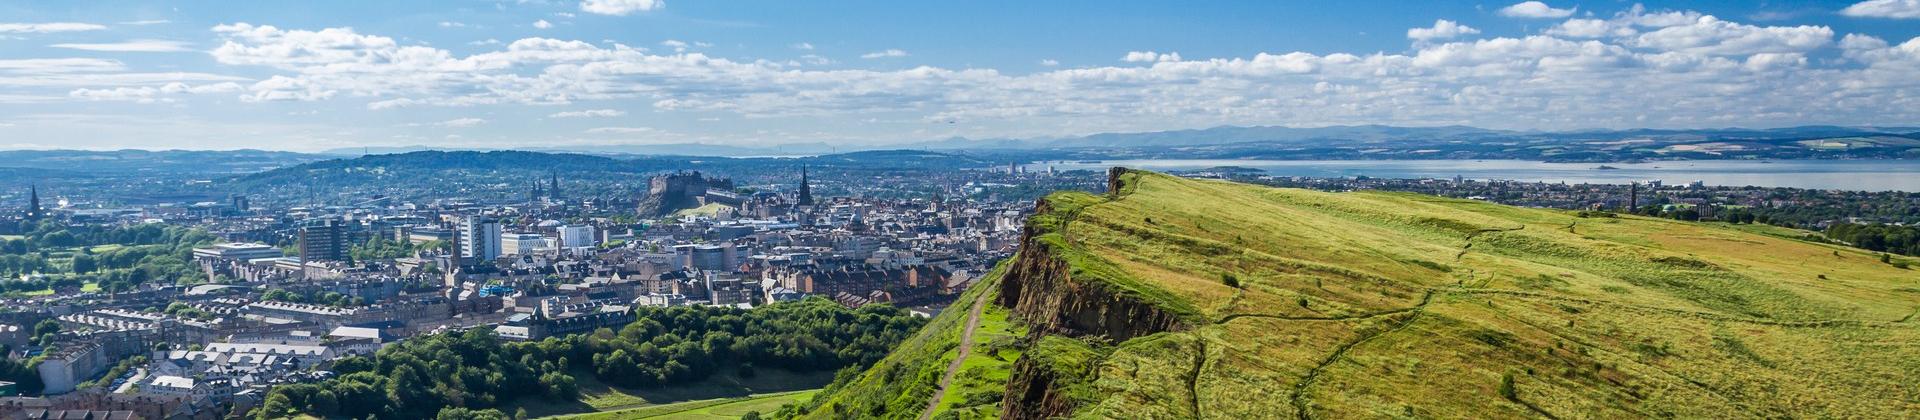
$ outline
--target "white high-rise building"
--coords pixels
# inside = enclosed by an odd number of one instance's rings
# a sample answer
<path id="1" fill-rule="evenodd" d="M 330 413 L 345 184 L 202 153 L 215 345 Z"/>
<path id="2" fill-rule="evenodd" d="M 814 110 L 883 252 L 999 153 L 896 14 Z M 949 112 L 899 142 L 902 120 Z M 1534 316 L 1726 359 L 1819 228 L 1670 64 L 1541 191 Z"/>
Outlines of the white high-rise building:
<path id="1" fill-rule="evenodd" d="M 462 257 L 467 258 L 470 264 L 491 263 L 502 255 L 502 241 L 501 226 L 497 220 L 481 216 L 468 216 L 462 221 L 459 231 Z"/>
<path id="2" fill-rule="evenodd" d="M 590 225 L 567 225 L 557 229 L 561 248 L 572 248 L 591 247 L 597 245 L 597 240 L 594 227 Z"/>
<path id="3" fill-rule="evenodd" d="M 538 234 L 526 233 L 506 233 L 501 236 L 501 250 L 504 254 L 515 255 L 533 254 L 541 250 L 550 249 L 547 239 Z"/>

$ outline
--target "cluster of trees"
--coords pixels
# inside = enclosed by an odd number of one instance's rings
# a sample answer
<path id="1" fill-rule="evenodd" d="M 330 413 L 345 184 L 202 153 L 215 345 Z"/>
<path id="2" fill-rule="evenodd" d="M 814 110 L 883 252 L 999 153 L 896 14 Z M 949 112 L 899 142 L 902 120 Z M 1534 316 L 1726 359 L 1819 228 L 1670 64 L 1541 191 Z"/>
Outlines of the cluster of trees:
<path id="1" fill-rule="evenodd" d="M 1829 226 L 1824 233 L 1830 238 L 1845 242 L 1862 249 L 1913 256 L 1920 256 L 1920 226 L 1904 226 L 1880 224 L 1863 224 L 1841 223 Z"/>
<path id="2" fill-rule="evenodd" d="M 39 273 L 54 277 L 43 284 L 8 284 L 0 287 L 0 292 L 28 292 L 97 282 L 106 292 L 129 290 L 140 284 L 156 280 L 189 283 L 206 282 L 205 274 L 190 264 L 192 248 L 211 244 L 217 238 L 202 230 L 157 224 L 147 224 L 112 227 L 62 225 L 51 220 L 32 225 L 20 238 L 0 241 L 0 276 Z M 102 245 L 121 245 L 96 253 L 93 248 Z"/>
<path id="3" fill-rule="evenodd" d="M 449 243 L 442 241 L 429 241 L 416 245 L 410 241 L 394 240 L 384 237 L 376 236 L 361 244 L 354 245 L 349 252 L 350 258 L 356 261 L 368 261 L 383 260 L 410 257 L 422 250 L 449 248 Z"/>
<path id="4" fill-rule="evenodd" d="M 578 399 L 579 387 L 575 375 L 594 375 L 599 381 L 629 387 L 649 387 L 698 381 L 728 369 L 741 375 L 752 375 L 752 366 L 776 366 L 793 371 L 817 371 L 871 365 L 926 322 L 903 310 L 878 304 L 850 310 L 821 297 L 802 301 L 778 303 L 751 310 L 701 307 L 637 308 L 637 321 L 620 329 L 521 343 L 503 343 L 488 329 L 421 337 L 385 348 L 372 357 L 350 357 L 338 361 L 332 369 L 340 376 L 321 383 L 275 387 L 255 415 L 262 418 L 275 418 L 300 413 L 357 418 L 431 418 L 463 415 L 494 416 L 500 412 L 491 409 L 519 397 L 538 397 L 561 401 Z"/>
<path id="5" fill-rule="evenodd" d="M 1701 212 L 1699 208 L 1691 206 L 1673 208 L 1669 209 L 1659 205 L 1647 205 L 1634 210 L 1634 214 L 1645 216 L 1665 218 L 1686 221 L 1700 221 L 1704 220 L 1724 222 L 1738 224 L 1774 224 L 1778 223 L 1771 216 L 1755 213 L 1751 208 L 1732 208 L 1728 207 L 1718 208 L 1718 212 L 1708 215 Z"/>
<path id="6" fill-rule="evenodd" d="M 362 297 L 345 295 L 337 292 L 325 291 L 314 294 L 301 294 L 282 289 L 272 289 L 262 294 L 262 300 L 294 303 L 298 303 L 339 307 L 349 307 L 366 306 L 367 302 Z"/>

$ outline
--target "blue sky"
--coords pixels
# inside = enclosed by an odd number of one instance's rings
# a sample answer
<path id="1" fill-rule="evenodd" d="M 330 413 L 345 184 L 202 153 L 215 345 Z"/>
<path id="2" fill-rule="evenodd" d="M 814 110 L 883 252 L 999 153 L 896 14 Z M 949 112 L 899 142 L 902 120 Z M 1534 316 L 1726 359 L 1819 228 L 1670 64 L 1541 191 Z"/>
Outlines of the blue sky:
<path id="1" fill-rule="evenodd" d="M 984 1 L 960 2 L 845 1 L 556 0 L 550 1 L 126 2 L 12 2 L 0 5 L 0 148 L 165 148 L 317 150 L 359 146 L 526 147 L 623 144 L 701 143 L 758 146 L 808 142 L 854 145 L 893 144 L 949 138 L 1044 137 L 1234 125 L 1459 124 L 1511 129 L 1564 130 L 1593 128 L 1920 124 L 1920 0 L 1717 2 L 1296 2 Z"/>

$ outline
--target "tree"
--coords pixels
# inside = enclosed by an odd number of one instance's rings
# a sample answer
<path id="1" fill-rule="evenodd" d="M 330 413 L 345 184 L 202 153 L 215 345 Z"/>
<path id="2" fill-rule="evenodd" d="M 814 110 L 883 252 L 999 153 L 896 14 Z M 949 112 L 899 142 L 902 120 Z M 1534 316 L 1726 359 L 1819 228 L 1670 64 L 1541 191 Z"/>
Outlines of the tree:
<path id="1" fill-rule="evenodd" d="M 33 338 L 36 344 L 44 346 L 55 335 L 61 331 L 61 325 L 56 321 L 51 319 L 47 319 L 36 324 L 33 330 Z"/>
<path id="2" fill-rule="evenodd" d="M 271 392 L 257 412 L 257 418 L 262 419 L 272 419 L 286 417 L 293 413 L 294 407 L 289 397 L 284 393 L 272 393 Z"/>
<path id="3" fill-rule="evenodd" d="M 97 267 L 97 263 L 94 257 L 89 255 L 79 255 L 72 259 L 71 268 L 71 272 L 79 274 L 92 273 Z"/>
<path id="4" fill-rule="evenodd" d="M 1241 282 L 1233 273 L 1222 273 L 1222 283 L 1230 287 L 1238 289 L 1241 288 Z"/>

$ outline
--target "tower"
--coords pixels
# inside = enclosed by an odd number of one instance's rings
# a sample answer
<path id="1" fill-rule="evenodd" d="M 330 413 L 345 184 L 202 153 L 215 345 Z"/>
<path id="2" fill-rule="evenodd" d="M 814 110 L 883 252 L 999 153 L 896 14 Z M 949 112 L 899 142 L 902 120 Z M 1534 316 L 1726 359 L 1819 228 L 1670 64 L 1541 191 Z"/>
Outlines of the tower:
<path id="1" fill-rule="evenodd" d="M 29 203 L 24 216 L 26 220 L 35 221 L 44 216 L 37 193 L 37 185 L 30 185 L 30 196 Z"/>
<path id="2" fill-rule="evenodd" d="M 1630 185 L 1630 201 L 1628 209 L 1629 213 L 1637 211 L 1638 186 L 1639 182 L 1632 182 Z"/>
<path id="3" fill-rule="evenodd" d="M 549 198 L 559 200 L 561 191 L 559 177 L 558 179 L 557 171 L 550 171 L 550 185 L 547 192 Z"/>
<path id="4" fill-rule="evenodd" d="M 797 203 L 800 205 L 813 205 L 814 201 L 810 189 L 810 184 L 807 171 L 807 167 L 803 164 Z"/>

